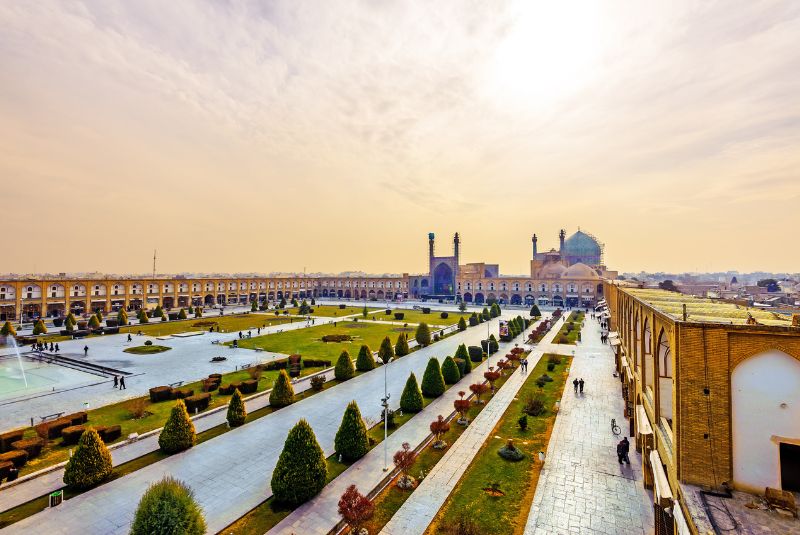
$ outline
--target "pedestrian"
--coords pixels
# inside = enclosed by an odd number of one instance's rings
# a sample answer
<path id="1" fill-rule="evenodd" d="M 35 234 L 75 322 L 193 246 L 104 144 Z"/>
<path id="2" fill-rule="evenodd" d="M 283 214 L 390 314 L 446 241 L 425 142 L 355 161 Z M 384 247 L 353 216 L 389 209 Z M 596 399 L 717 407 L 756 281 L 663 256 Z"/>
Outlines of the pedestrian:
<path id="1" fill-rule="evenodd" d="M 257 328 L 257 335 L 260 335 L 261 328 L 259 328 L 261 327 Z"/>
<path id="2" fill-rule="evenodd" d="M 576 377 L 573 381 L 575 395 L 576 394 L 578 393 L 579 385 L 579 381 Z"/>
<path id="3" fill-rule="evenodd" d="M 630 445 L 628 441 L 627 437 L 623 437 L 623 439 L 618 443 L 617 448 L 618 461 L 620 465 L 624 462 L 630 465 L 630 461 L 628 455 Z"/>
<path id="4" fill-rule="evenodd" d="M 583 394 L 584 386 L 584 380 L 581 378 L 579 381 L 579 386 L 580 394 Z"/>
<path id="5" fill-rule="evenodd" d="M 53 352 L 54 350 L 54 345 L 52 341 L 50 344 L 50 352 Z"/>
<path id="6" fill-rule="evenodd" d="M 55 351 L 57 354 L 60 350 L 59 345 L 57 342 L 55 345 Z"/>
<path id="7" fill-rule="evenodd" d="M 88 356 L 88 349 L 89 351 L 88 345 L 84 347 L 84 350 L 85 356 Z"/>
<path id="8" fill-rule="evenodd" d="M 119 385 L 119 389 L 121 390 L 126 389 L 125 380 L 124 381 L 124 376 L 120 376 Z"/>
<path id="9" fill-rule="evenodd" d="M 243 339 L 243 335 L 241 331 L 239 331 L 238 335 L 239 339 Z"/>
<path id="10" fill-rule="evenodd" d="M 118 388 L 118 376 L 114 375 L 113 380 L 114 378 L 114 382 L 113 385 L 115 389 Z"/>
<path id="11" fill-rule="evenodd" d="M 127 340 L 128 342 L 132 342 L 132 337 L 130 333 L 128 333 Z"/>

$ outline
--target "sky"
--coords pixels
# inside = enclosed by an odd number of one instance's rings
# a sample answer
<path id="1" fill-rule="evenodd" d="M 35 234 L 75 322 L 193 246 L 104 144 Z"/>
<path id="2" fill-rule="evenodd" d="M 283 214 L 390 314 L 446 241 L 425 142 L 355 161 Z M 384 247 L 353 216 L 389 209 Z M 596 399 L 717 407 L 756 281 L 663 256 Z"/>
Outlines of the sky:
<path id="1" fill-rule="evenodd" d="M 463 261 L 500 263 L 502 274 L 527 273 L 533 232 L 539 236 L 539 249 L 557 246 L 558 229 L 590 231 L 604 243 L 606 265 L 621 271 L 799 271 L 800 173 L 800 1 L 728 1 L 719 2 L 369 1 L 47 1 L 7 0 L 0 3 L 0 202 L 5 237 L 0 272 L 149 272 L 157 248 L 159 272 L 225 272 L 318 271 L 419 272 L 427 269 L 427 232 L 436 232 L 439 254 L 450 253 L 453 232 L 461 233 Z"/>

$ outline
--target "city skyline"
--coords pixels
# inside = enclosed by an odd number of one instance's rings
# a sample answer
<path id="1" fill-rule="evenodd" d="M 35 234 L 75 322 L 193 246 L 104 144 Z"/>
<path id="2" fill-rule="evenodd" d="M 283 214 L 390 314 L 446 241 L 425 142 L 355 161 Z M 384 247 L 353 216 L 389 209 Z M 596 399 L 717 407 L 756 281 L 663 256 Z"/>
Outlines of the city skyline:
<path id="1" fill-rule="evenodd" d="M 8 2 L 0 6 L 0 54 L 4 83 L 0 85 L 0 172 L 4 179 L 4 230 L 15 239 L 0 265 L 2 272 L 149 272 L 153 248 L 159 250 L 161 272 L 327 271 L 416 272 L 425 268 L 425 250 L 419 238 L 432 230 L 442 237 L 462 233 L 464 261 L 498 262 L 505 273 L 526 273 L 531 233 L 538 233 L 542 249 L 557 247 L 558 228 L 589 230 L 606 244 L 606 265 L 617 271 L 797 271 L 800 249 L 770 246 L 797 226 L 800 54 L 793 44 L 800 29 L 800 6 L 789 2 L 650 6 L 612 2 L 553 5 L 514 2 L 474 5 L 467 11 L 455 3 L 317 4 L 312 2 L 204 4 Z M 759 244 L 769 245 L 769 254 L 752 254 Z"/>

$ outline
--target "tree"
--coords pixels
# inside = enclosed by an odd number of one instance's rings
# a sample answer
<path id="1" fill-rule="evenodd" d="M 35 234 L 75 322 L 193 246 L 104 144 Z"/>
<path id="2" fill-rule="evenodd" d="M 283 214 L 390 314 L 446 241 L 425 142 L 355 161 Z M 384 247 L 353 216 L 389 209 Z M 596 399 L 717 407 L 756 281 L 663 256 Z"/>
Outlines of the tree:
<path id="1" fill-rule="evenodd" d="M 111 475 L 113 468 L 111 454 L 94 428 L 89 428 L 82 434 L 75 451 L 68 461 L 64 471 L 63 482 L 68 486 L 74 489 L 87 489 L 106 479 Z"/>
<path id="2" fill-rule="evenodd" d="M 402 475 L 397 484 L 402 488 L 410 488 L 413 484 L 413 482 L 408 475 L 408 473 L 413 466 L 416 460 L 416 453 L 410 449 L 410 445 L 407 441 L 402 444 L 402 449 L 396 452 L 393 457 L 393 462 Z"/>
<path id="3" fill-rule="evenodd" d="M 464 331 L 467 329 L 467 325 L 465 320 L 463 316 L 459 319 L 458 323 L 458 327 L 459 331 Z"/>
<path id="4" fill-rule="evenodd" d="M 39 319 L 34 325 L 33 331 L 33 335 L 38 335 L 45 334 L 47 333 L 47 329 L 42 319 Z M 94 316 L 91 317 L 94 318 Z"/>
<path id="5" fill-rule="evenodd" d="M 669 279 L 667 279 L 663 281 L 658 283 L 658 287 L 661 289 L 668 291 L 675 292 L 679 292 L 679 290 L 673 281 Z"/>
<path id="6" fill-rule="evenodd" d="M 419 387 L 414 373 L 412 372 L 408 378 L 401 396 L 400 407 L 403 412 L 414 413 L 421 411 L 423 407 L 423 402 L 422 393 Z"/>
<path id="7" fill-rule="evenodd" d="M 137 317 L 138 317 L 140 323 L 147 323 L 149 322 L 149 318 L 147 313 L 144 309 L 140 309 L 140 310 Z"/>
<path id="8" fill-rule="evenodd" d="M 360 531 L 364 523 L 372 517 L 374 512 L 374 505 L 368 498 L 364 496 L 358 491 L 357 487 L 353 484 L 348 487 L 341 497 L 338 503 L 338 512 L 351 531 L 349 532 L 357 535 Z"/>
<path id="9" fill-rule="evenodd" d="M 459 420 L 463 421 L 467 421 L 467 414 L 470 408 L 470 402 L 468 399 L 464 399 L 465 391 L 458 391 L 460 398 L 454 401 L 454 409 L 458 412 L 460 416 Z"/>
<path id="10" fill-rule="evenodd" d="M 496 302 L 491 304 L 490 313 L 490 317 L 494 318 L 499 316 L 501 312 L 499 305 Z"/>
<path id="11" fill-rule="evenodd" d="M 433 447 L 438 449 L 447 445 L 442 439 L 442 436 L 450 430 L 450 424 L 444 419 L 442 415 L 439 415 L 430 425 L 430 432 L 435 436 L 435 441 Z M 436 448 L 438 444 L 439 448 Z"/>
<path id="12" fill-rule="evenodd" d="M 475 396 L 478 403 L 482 403 L 481 402 L 480 396 L 489 391 L 489 385 L 482 383 L 476 383 L 469 386 L 470 389 Z"/>
<path id="13" fill-rule="evenodd" d="M 348 405 L 343 417 L 339 428 L 335 437 L 335 451 L 340 454 L 345 461 L 351 462 L 359 459 L 365 455 L 369 450 L 369 442 L 367 434 L 367 429 L 358 406 L 355 401 L 351 401 Z"/>
<path id="14" fill-rule="evenodd" d="M 423 347 L 430 345 L 431 341 L 431 335 L 429 327 L 426 322 L 421 322 L 418 326 L 415 333 L 415 338 L 418 344 Z"/>
<path id="15" fill-rule="evenodd" d="M 499 347 L 498 341 L 497 340 L 494 334 L 491 334 L 489 338 L 488 347 L 488 353 L 492 354 L 498 351 Z"/>
<path id="16" fill-rule="evenodd" d="M 351 379 L 355 374 L 355 368 L 348 352 L 345 349 L 340 355 L 337 361 L 334 372 L 335 378 L 340 381 L 345 381 Z"/>
<path id="17" fill-rule="evenodd" d="M 76 324 L 69 314 L 65 320 L 64 326 L 66 331 L 68 332 L 72 332 L 73 331 Z"/>
<path id="18" fill-rule="evenodd" d="M 183 320 L 187 319 L 187 313 L 185 309 L 183 308 L 181 308 L 178 314 L 178 318 L 179 320 Z"/>
<path id="19" fill-rule="evenodd" d="M 411 352 L 408 343 L 408 337 L 406 333 L 400 333 L 397 340 L 394 351 L 397 356 L 400 357 L 407 355 Z"/>
<path id="20" fill-rule="evenodd" d="M 186 535 L 203 535 L 207 528 L 201 509 L 194 499 L 193 492 L 182 482 L 167 475 L 166 477 L 150 486 L 140 499 L 130 533 L 132 535 L 148 535 L 156 533 L 168 533 Z"/>
<path id="21" fill-rule="evenodd" d="M 194 314 L 195 318 L 201 318 L 203 315 L 203 308 L 199 306 L 197 306 L 196 308 L 195 306 Z"/>
<path id="22" fill-rule="evenodd" d="M 441 372 L 445 382 L 451 385 L 457 383 L 461 378 L 461 374 L 458 367 L 456 363 L 452 357 L 449 356 L 444 359 L 441 369 Z"/>
<path id="23" fill-rule="evenodd" d="M 491 317 L 489 311 L 486 307 L 484 307 L 481 314 L 483 318 L 484 322 L 492 318 Z"/>
<path id="24" fill-rule="evenodd" d="M 16 335 L 16 331 L 12 324 L 8 321 L 5 321 L 5 322 L 0 330 L 0 335 L 5 336 L 14 336 Z"/>
<path id="25" fill-rule="evenodd" d="M 767 292 L 776 292 L 780 290 L 777 279 L 772 278 L 762 279 L 757 282 L 757 286 L 767 288 Z"/>
<path id="26" fill-rule="evenodd" d="M 494 384 L 500 376 L 500 371 L 494 371 L 491 367 L 489 371 L 484 372 L 484 378 L 490 383 L 492 391 L 494 392 Z"/>
<path id="27" fill-rule="evenodd" d="M 387 335 L 382 342 L 378 352 L 378 356 L 383 364 L 387 364 L 394 358 L 395 354 L 392 348 L 391 341 Z"/>
<path id="28" fill-rule="evenodd" d="M 464 303 L 463 299 L 459 304 L 459 307 L 458 307 L 461 312 L 465 312 L 467 310 L 467 306 L 465 301 Z"/>
<path id="29" fill-rule="evenodd" d="M 187 311 L 189 315 L 195 314 L 193 306 L 190 304 Z"/>
<path id="30" fill-rule="evenodd" d="M 303 299 L 300 305 L 299 310 L 299 314 L 302 315 L 306 315 L 310 313 L 311 309 L 311 307 L 310 307 L 305 299 Z"/>
<path id="31" fill-rule="evenodd" d="M 245 423 L 247 414 L 245 404 L 238 388 L 236 388 L 229 403 L 226 418 L 230 427 L 237 427 L 242 425 Z"/>
<path id="32" fill-rule="evenodd" d="M 285 370 L 281 369 L 276 379 L 269 397 L 270 402 L 270 406 L 277 408 L 288 406 L 294 402 L 294 391 L 289 377 Z"/>
<path id="33" fill-rule="evenodd" d="M 99 322 L 102 322 L 103 320 L 103 316 L 102 311 L 98 308 L 95 313 Z"/>
<path id="34" fill-rule="evenodd" d="M 277 308 L 283 309 L 284 308 L 285 308 L 287 303 L 285 298 L 281 298 L 281 299 Z"/>
<path id="35" fill-rule="evenodd" d="M 541 313 L 537 305 L 535 304 L 534 304 L 531 309 L 530 314 L 531 317 L 541 317 Z"/>
<path id="36" fill-rule="evenodd" d="M 90 328 L 95 329 L 99 328 L 101 324 L 100 325 L 100 320 L 98 319 L 96 315 L 92 315 L 89 320 L 88 324 Z"/>
<path id="37" fill-rule="evenodd" d="M 438 359 L 432 356 L 427 365 L 423 377 L 421 388 L 423 395 L 429 397 L 437 397 L 443 394 L 446 388 Z"/>
<path id="38" fill-rule="evenodd" d="M 373 370 L 376 365 L 375 360 L 372 353 L 370 349 L 367 345 L 362 345 L 359 351 L 356 361 L 356 369 L 363 372 Z"/>
<path id="39" fill-rule="evenodd" d="M 276 501 L 292 506 L 300 505 L 316 495 L 324 488 L 327 477 L 327 466 L 324 454 L 311 427 L 305 419 L 301 419 L 289 432 L 282 451 L 274 470 L 271 481 L 271 488 Z"/>
<path id="40" fill-rule="evenodd" d="M 253 300 L 251 303 L 251 312 L 257 312 L 258 310 L 258 305 L 257 300 Z"/>
<path id="41" fill-rule="evenodd" d="M 454 356 L 455 359 L 461 359 L 465 361 L 464 368 L 464 376 L 472 371 L 472 366 L 468 351 L 465 344 L 461 343 L 458 347 Z"/>
<path id="42" fill-rule="evenodd" d="M 365 305 L 362 310 L 362 316 L 365 318 L 367 318 L 369 312 L 367 306 Z"/>
<path id="43" fill-rule="evenodd" d="M 178 398 L 175 405 L 172 409 L 170 415 L 161 432 L 158 440 L 160 449 L 165 452 L 170 454 L 179 452 L 191 448 L 195 443 L 195 428 L 190 418 L 183 400 Z"/>

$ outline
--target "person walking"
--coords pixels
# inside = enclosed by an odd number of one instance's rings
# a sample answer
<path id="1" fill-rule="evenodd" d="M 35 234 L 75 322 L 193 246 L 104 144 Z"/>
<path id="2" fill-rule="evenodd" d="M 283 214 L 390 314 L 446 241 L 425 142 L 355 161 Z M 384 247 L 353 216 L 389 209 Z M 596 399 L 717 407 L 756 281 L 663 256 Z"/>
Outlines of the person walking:
<path id="1" fill-rule="evenodd" d="M 127 337 L 127 341 L 130 342 L 132 342 L 132 337 L 130 333 L 128 333 Z"/>
<path id="2" fill-rule="evenodd" d="M 84 347 L 84 352 L 85 356 L 88 356 L 88 349 L 89 351 L 88 345 Z"/>
<path id="3" fill-rule="evenodd" d="M 55 345 L 55 353 L 58 353 L 60 350 L 59 345 L 57 342 Z"/>
<path id="4" fill-rule="evenodd" d="M 620 465 L 624 462 L 630 466 L 630 461 L 628 455 L 630 445 L 626 436 L 617 444 L 617 449 L 618 461 Z"/>
<path id="5" fill-rule="evenodd" d="M 114 378 L 114 382 L 113 385 L 115 389 L 118 388 L 118 376 L 114 375 L 113 380 Z"/>
<path id="6" fill-rule="evenodd" d="M 579 390 L 581 395 L 583 394 L 584 388 L 584 381 L 582 377 L 579 381 Z"/>
<path id="7" fill-rule="evenodd" d="M 121 390 L 126 389 L 125 381 L 124 376 L 120 376 L 119 383 L 119 389 Z"/>
<path id="8" fill-rule="evenodd" d="M 53 352 L 54 350 L 54 345 L 52 341 L 50 344 L 50 352 Z"/>
<path id="9" fill-rule="evenodd" d="M 575 395 L 576 394 L 578 393 L 579 385 L 579 381 L 576 377 L 573 381 Z"/>

